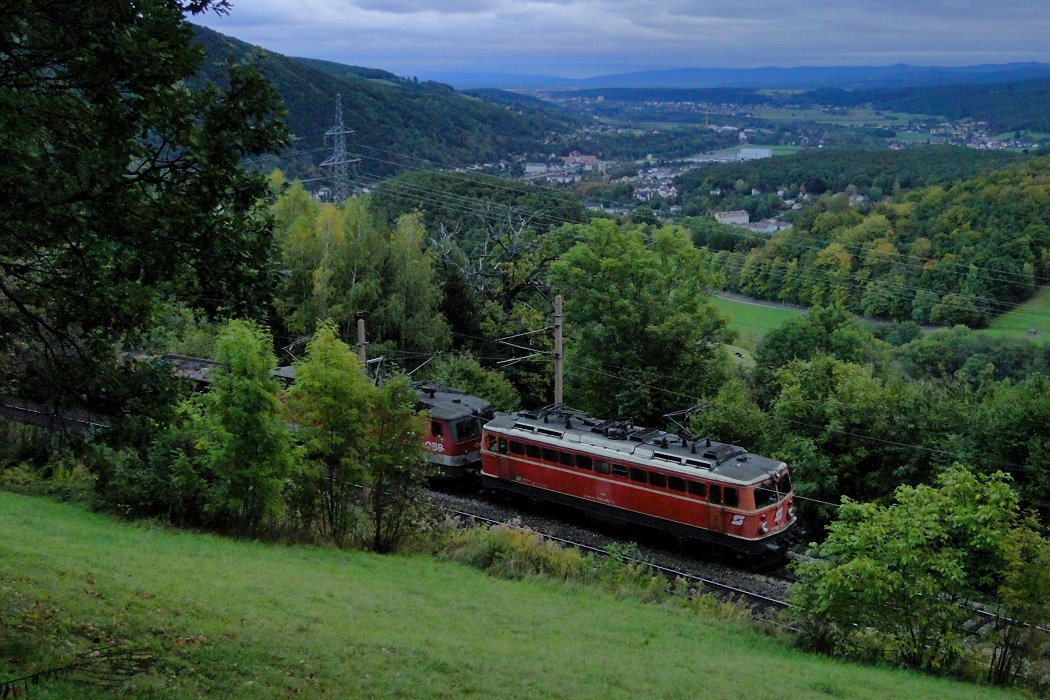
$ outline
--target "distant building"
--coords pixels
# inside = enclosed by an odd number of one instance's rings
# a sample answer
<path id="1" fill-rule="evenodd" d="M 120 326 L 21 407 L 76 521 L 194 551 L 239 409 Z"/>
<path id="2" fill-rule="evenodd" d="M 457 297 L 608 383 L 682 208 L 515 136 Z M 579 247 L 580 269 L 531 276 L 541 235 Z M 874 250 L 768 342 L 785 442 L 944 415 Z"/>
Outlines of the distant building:
<path id="1" fill-rule="evenodd" d="M 547 172 L 548 168 L 547 164 L 543 163 L 526 163 L 524 167 L 524 173 L 527 175 L 531 175 L 545 173 Z"/>
<path id="2" fill-rule="evenodd" d="M 745 210 L 731 210 L 733 211 L 715 212 L 714 217 L 719 223 L 733 225 L 742 225 L 750 223 L 749 213 Z"/>
<path id="3" fill-rule="evenodd" d="M 759 159 L 772 157 L 773 153 L 771 148 L 743 147 L 738 150 L 737 159 L 741 161 Z"/>
<path id="4" fill-rule="evenodd" d="M 597 156 L 589 155 L 584 155 L 577 151 L 573 151 L 567 156 L 562 157 L 563 164 L 566 169 L 581 169 L 588 172 L 596 169 L 600 172 L 604 172 L 604 164 L 600 162 Z"/>
<path id="5" fill-rule="evenodd" d="M 772 234 L 785 229 L 791 228 L 791 225 L 775 219 L 766 219 L 744 225 L 742 226 L 756 233 L 768 234 Z"/>

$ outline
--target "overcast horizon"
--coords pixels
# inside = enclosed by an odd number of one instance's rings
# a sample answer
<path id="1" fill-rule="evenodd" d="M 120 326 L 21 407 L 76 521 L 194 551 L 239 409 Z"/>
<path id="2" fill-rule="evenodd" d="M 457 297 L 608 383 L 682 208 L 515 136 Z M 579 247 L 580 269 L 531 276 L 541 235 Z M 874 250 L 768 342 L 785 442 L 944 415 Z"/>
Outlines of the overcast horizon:
<path id="1" fill-rule="evenodd" d="M 882 66 L 900 63 L 928 66 L 954 66 L 1033 61 L 1050 62 L 1050 12 L 1039 2 L 1004 0 L 991 6 L 971 0 L 885 0 L 876 4 L 846 0 L 813 12 L 790 0 L 692 2 L 688 0 L 666 0 L 658 6 L 633 0 L 304 0 L 295 4 L 273 0 L 235 0 L 231 12 L 223 17 L 210 12 L 192 21 L 239 39 L 286 55 L 321 59 L 388 70 L 397 74 L 422 76 L 453 72 L 539 74 L 578 78 L 614 73 L 694 67 L 738 68 L 816 66 Z"/>

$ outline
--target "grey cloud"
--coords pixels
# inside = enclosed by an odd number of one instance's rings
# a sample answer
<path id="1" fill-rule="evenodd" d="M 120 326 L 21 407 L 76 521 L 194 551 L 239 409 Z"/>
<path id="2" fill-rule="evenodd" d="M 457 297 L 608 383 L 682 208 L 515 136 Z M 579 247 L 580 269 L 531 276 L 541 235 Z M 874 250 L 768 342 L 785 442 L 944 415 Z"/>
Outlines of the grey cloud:
<path id="1" fill-rule="evenodd" d="M 521 72 L 544 72 L 580 76 L 619 71 L 696 66 L 882 65 L 898 62 L 954 64 L 1024 60 L 1050 60 L 1050 15 L 1039 0 L 1001 0 L 991 7 L 983 0 L 845 0 L 817 5 L 796 0 L 663 0 L 657 3 L 644 0 L 301 0 L 294 4 L 272 0 L 240 0 L 228 17 L 206 17 L 203 24 L 279 52 L 372 66 L 410 75 L 446 69 Z"/>

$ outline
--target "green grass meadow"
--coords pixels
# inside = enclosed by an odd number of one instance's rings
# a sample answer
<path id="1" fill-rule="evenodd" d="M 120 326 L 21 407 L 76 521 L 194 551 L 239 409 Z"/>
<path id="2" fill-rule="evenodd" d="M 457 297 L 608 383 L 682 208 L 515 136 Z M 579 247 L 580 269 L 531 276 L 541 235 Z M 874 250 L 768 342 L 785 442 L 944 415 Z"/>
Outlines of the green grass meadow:
<path id="1" fill-rule="evenodd" d="M 311 547 L 245 542 L 127 523 L 50 500 L 0 493 L 0 680 L 66 661 L 76 652 L 117 639 L 150 649 L 157 663 L 124 690 L 124 697 L 181 698 L 202 696 L 232 698 L 302 697 L 667 698 L 705 697 L 968 698 L 1019 696 L 906 672 L 858 666 L 800 652 L 784 640 L 759 633 L 741 623 L 726 623 L 667 604 L 645 604 L 548 581 L 505 581 L 424 555 L 384 556 Z M 106 692 L 65 678 L 30 687 L 32 698 L 107 697 Z"/>
<path id="2" fill-rule="evenodd" d="M 1050 338 L 1050 289 L 1045 288 L 1039 290 L 1031 299 L 1008 312 L 995 318 L 990 322 L 989 328 L 980 331 L 991 336 L 1026 338 L 1039 342 L 1047 342 Z M 1029 334 L 1029 330 L 1036 330 L 1036 335 Z"/>
<path id="3" fill-rule="evenodd" d="M 753 352 L 764 335 L 769 331 L 805 312 L 801 310 L 773 306 L 759 300 L 753 301 L 734 300 L 711 295 L 710 300 L 715 308 L 729 319 L 729 327 L 737 333 L 736 345 L 749 351 Z"/>

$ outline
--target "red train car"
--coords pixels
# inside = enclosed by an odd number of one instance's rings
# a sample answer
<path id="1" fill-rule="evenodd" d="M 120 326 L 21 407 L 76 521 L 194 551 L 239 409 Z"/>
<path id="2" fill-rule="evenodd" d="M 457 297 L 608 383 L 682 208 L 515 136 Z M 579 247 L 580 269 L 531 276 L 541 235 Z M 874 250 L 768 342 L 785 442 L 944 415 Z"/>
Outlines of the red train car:
<path id="1" fill-rule="evenodd" d="M 789 471 L 784 462 L 752 454 L 739 447 L 685 434 L 640 428 L 627 421 L 601 421 L 579 411 L 555 406 L 532 412 L 498 415 L 484 427 L 481 476 L 484 486 L 523 494 L 531 498 L 573 506 L 613 521 L 640 524 L 672 533 L 680 541 L 700 541 L 754 560 L 770 560 L 782 557 L 796 532 L 796 520 Z"/>
<path id="2" fill-rule="evenodd" d="M 444 475 L 454 477 L 476 472 L 480 469 L 482 425 L 494 415 L 490 402 L 459 390 L 427 382 L 418 382 L 413 385 L 418 394 L 417 411 L 427 411 L 429 420 L 422 444 L 429 461 L 436 465 Z"/>

